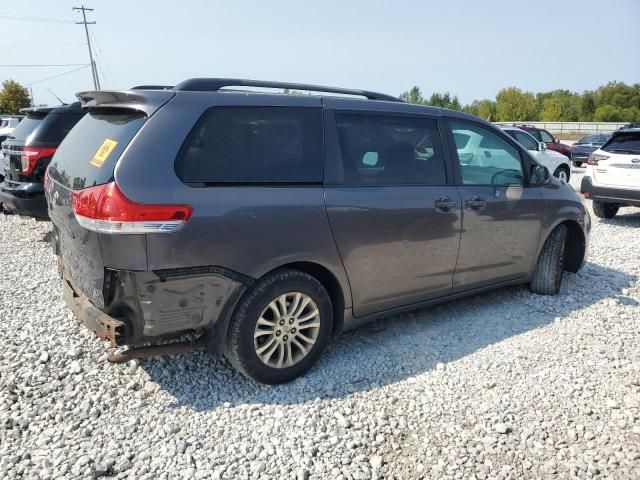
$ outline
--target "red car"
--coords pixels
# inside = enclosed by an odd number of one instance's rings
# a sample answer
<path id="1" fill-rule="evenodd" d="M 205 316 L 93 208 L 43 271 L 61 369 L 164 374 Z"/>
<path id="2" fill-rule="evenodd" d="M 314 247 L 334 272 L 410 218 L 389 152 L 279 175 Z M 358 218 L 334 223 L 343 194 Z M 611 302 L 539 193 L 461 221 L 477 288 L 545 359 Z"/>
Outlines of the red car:
<path id="1" fill-rule="evenodd" d="M 526 131 L 536 138 L 538 141 L 543 142 L 547 145 L 547 148 L 558 152 L 570 158 L 571 158 L 571 151 L 570 146 L 563 144 L 545 129 L 538 128 L 531 125 L 514 125 Z"/>

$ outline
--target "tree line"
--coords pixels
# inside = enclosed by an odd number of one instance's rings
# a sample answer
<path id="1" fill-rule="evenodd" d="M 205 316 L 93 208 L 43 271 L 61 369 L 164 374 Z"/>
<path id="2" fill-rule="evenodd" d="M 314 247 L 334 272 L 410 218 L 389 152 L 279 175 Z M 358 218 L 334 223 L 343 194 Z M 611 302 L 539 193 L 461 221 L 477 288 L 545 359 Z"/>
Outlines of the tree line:
<path id="1" fill-rule="evenodd" d="M 579 93 L 566 90 L 557 90 L 539 93 L 528 92 L 515 87 L 509 87 L 501 89 L 494 100 L 489 99 L 475 100 L 467 105 L 462 105 L 457 96 L 446 93 L 435 92 L 428 98 L 424 97 L 420 88 L 415 86 L 398 97 L 409 103 L 439 107 L 466 112 L 484 118 L 489 121 L 578 121 L 623 122 L 640 121 L 640 83 L 629 85 L 622 82 L 610 82 L 594 90 Z M 2 85 L 0 92 L 0 113 L 18 113 L 19 109 L 31 106 L 32 100 L 27 89 L 14 80 L 6 80 Z M 284 93 L 299 93 L 287 91 Z"/>
<path id="2" fill-rule="evenodd" d="M 475 100 L 467 105 L 461 105 L 458 97 L 447 92 L 443 93 L 435 92 L 428 98 L 423 97 L 421 89 L 416 86 L 400 95 L 399 98 L 410 103 L 433 106 L 466 112 L 483 118 L 489 121 L 576 121 L 623 122 L 640 121 L 640 82 L 630 85 L 614 81 L 593 90 L 580 93 L 563 90 L 557 90 L 539 93 L 528 92 L 515 87 L 509 87 L 501 89 L 494 100 L 490 99 Z"/>

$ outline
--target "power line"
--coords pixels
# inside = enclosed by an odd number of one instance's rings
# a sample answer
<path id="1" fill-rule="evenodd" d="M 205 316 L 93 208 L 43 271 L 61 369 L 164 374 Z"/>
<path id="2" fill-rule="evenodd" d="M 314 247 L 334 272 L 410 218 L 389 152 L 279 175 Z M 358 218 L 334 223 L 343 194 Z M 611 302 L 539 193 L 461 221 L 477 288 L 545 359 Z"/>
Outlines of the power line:
<path id="1" fill-rule="evenodd" d="M 80 66 L 88 66 L 88 64 L 83 64 L 78 63 L 74 64 L 0 64 L 0 67 L 59 67 Z"/>
<path id="2" fill-rule="evenodd" d="M 100 91 L 100 85 L 97 68 L 93 57 L 90 40 L 88 26 L 90 24 L 95 24 L 95 21 L 87 22 L 86 17 L 86 11 L 93 11 L 93 9 L 87 8 L 83 5 L 80 7 L 74 7 L 71 9 L 82 11 L 83 21 L 81 22 L 76 22 L 76 24 L 83 24 L 85 29 L 87 43 L 89 54 L 93 80 L 95 89 Z"/>
<path id="3" fill-rule="evenodd" d="M 33 16 L 15 14 L 5 13 L 6 14 L 0 13 L 0 19 L 5 19 L 9 20 L 22 21 L 43 22 L 50 23 L 75 23 L 71 20 L 59 19 L 53 18 Z"/>
<path id="4" fill-rule="evenodd" d="M 46 44 L 40 43 L 42 44 L 0 44 L 0 47 L 7 48 L 28 48 L 35 47 L 39 48 L 48 47 L 56 48 L 63 47 L 80 46 L 84 46 L 84 43 L 78 43 L 56 44 Z"/>
<path id="5" fill-rule="evenodd" d="M 77 71 L 81 70 L 90 66 L 90 65 L 86 64 L 78 68 L 56 75 L 52 76 L 32 82 L 28 83 L 27 86 L 29 86 L 43 82 L 49 80 L 63 76 L 70 74 Z"/>

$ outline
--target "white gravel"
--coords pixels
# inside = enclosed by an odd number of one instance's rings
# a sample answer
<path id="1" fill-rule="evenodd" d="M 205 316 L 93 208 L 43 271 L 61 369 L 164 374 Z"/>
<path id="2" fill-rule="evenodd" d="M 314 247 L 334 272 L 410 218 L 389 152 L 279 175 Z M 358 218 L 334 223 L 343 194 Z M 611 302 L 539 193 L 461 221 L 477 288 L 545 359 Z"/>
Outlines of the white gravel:
<path id="1" fill-rule="evenodd" d="M 112 366 L 106 362 L 107 347 L 78 325 L 64 306 L 54 258 L 45 240 L 50 224 L 0 214 L 0 478 L 87 478 L 98 477 L 150 479 L 197 478 L 291 478 L 299 479 L 432 478 L 640 478 L 640 253 L 640 209 L 623 209 L 615 219 L 603 222 L 595 217 L 589 263 L 578 275 L 567 274 L 559 297 L 534 296 L 524 287 L 508 288 L 381 321 L 335 339 L 317 366 L 308 375 L 290 384 L 271 388 L 256 385 L 235 373 L 225 360 L 198 353 Z"/>

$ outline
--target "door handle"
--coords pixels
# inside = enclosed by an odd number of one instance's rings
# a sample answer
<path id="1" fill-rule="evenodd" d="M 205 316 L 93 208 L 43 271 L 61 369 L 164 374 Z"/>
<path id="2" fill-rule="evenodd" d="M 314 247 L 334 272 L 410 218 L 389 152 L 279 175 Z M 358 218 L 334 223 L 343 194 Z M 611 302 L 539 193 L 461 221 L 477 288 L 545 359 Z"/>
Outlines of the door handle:
<path id="1" fill-rule="evenodd" d="M 456 209 L 458 206 L 457 202 L 450 199 L 449 197 L 443 196 L 434 201 L 434 207 L 438 212 L 445 213 L 452 209 Z"/>
<path id="2" fill-rule="evenodd" d="M 483 209 L 485 208 L 487 204 L 485 200 L 477 196 L 474 196 L 470 199 L 465 201 L 465 208 L 467 208 L 478 211 Z"/>

